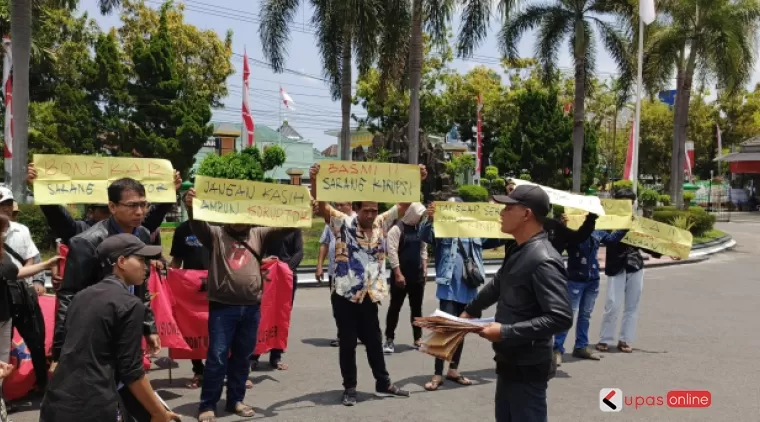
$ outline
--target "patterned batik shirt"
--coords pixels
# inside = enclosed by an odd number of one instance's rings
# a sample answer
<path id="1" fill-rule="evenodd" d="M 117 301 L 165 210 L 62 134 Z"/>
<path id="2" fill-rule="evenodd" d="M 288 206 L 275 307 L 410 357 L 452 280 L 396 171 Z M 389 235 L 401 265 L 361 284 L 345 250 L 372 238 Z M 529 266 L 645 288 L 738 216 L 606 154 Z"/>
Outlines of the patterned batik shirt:
<path id="1" fill-rule="evenodd" d="M 388 286 L 385 276 L 386 234 L 397 218 L 397 207 L 395 206 L 375 219 L 372 229 L 368 231 L 362 231 L 359 225 L 358 217 L 349 216 L 329 206 L 328 210 L 330 214 L 330 226 L 335 238 L 335 273 L 334 292 L 343 297 L 355 303 L 361 303 L 367 293 L 373 302 L 381 301 L 388 296 Z"/>

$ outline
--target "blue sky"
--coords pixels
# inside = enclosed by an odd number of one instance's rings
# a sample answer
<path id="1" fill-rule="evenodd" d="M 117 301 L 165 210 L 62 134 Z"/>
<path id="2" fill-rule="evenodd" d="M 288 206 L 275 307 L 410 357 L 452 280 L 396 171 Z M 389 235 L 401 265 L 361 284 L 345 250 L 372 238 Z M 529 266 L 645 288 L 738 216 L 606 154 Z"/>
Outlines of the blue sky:
<path id="1" fill-rule="evenodd" d="M 322 73 L 321 64 L 310 24 L 311 12 L 306 0 L 301 0 L 302 6 L 296 17 L 288 49 L 287 68 L 302 74 L 275 73 L 266 66 L 250 62 L 251 69 L 249 98 L 255 122 L 274 128 L 278 127 L 282 116 L 305 137 L 313 141 L 316 147 L 321 150 L 336 142 L 336 138 L 326 135 L 325 130 L 340 129 L 340 107 L 338 102 L 333 102 L 326 84 L 320 80 Z M 240 112 L 242 97 L 242 55 L 245 48 L 251 59 L 263 60 L 258 31 L 260 0 L 235 1 L 226 0 L 186 0 L 185 21 L 202 29 L 213 29 L 223 38 L 227 30 L 233 30 L 233 54 L 232 62 L 237 72 L 228 80 L 229 96 L 224 100 L 225 108 L 214 112 L 214 121 L 241 122 Z M 462 73 L 480 65 L 485 65 L 501 72 L 498 62 L 499 54 L 495 36 L 501 25 L 494 20 L 491 24 L 488 39 L 480 46 L 471 60 L 455 60 L 453 67 Z M 96 0 L 81 0 L 80 10 L 87 11 L 90 17 L 96 20 L 103 30 L 120 25 L 118 13 L 101 17 Z M 617 69 L 608 54 L 600 47 L 597 59 L 597 71 L 600 77 L 607 77 Z M 521 57 L 532 57 L 534 36 L 528 32 L 521 40 L 519 50 Z M 279 92 L 280 85 L 288 92 L 295 102 L 296 111 L 288 111 L 280 107 Z M 560 51 L 560 67 L 569 68 L 572 62 L 565 46 Z M 156 0 L 145 0 L 150 7 L 158 8 L 162 2 Z M 355 105 L 351 112 L 361 116 L 365 114 L 361 107 Z M 760 72 L 756 69 L 753 79 L 753 83 L 760 79 Z"/>

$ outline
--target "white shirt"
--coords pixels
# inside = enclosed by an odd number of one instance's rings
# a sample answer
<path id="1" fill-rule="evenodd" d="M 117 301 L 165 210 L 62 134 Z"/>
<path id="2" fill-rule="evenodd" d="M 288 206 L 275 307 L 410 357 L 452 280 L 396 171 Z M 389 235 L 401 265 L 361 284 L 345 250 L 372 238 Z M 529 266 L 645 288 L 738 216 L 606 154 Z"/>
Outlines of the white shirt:
<path id="1" fill-rule="evenodd" d="M 15 251 L 23 260 L 23 262 L 19 262 L 9 251 L 8 253 L 11 257 L 12 261 L 20 268 L 24 266 L 26 260 L 31 259 L 38 255 L 39 251 L 33 241 L 29 230 L 25 225 L 15 222 L 10 222 L 9 228 L 5 235 L 4 241 L 6 245 Z M 32 285 L 32 278 L 30 277 L 25 280 L 28 284 Z"/>

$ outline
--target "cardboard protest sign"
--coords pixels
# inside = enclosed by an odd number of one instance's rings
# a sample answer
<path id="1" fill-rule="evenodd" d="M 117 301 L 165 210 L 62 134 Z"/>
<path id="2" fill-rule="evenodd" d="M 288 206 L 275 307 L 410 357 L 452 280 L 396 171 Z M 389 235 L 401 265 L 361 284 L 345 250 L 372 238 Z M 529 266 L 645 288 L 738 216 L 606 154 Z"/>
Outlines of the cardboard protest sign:
<path id="1" fill-rule="evenodd" d="M 606 215 L 601 216 L 597 219 L 595 227 L 599 230 L 618 230 L 631 228 L 633 211 L 631 201 L 627 199 L 601 199 L 601 203 Z M 586 219 L 587 212 L 576 208 L 566 207 L 565 212 L 568 218 L 568 222 L 567 227 L 577 231 Z"/>
<path id="2" fill-rule="evenodd" d="M 477 203 L 435 202 L 435 216 L 433 221 L 435 238 L 513 238 L 509 234 L 502 233 L 500 213 L 504 206 L 500 204 Z"/>
<path id="3" fill-rule="evenodd" d="M 282 184 L 265 183 L 242 180 L 222 179 L 203 176 L 197 176 L 195 181 L 196 197 L 193 201 L 193 211 L 195 219 L 211 222 L 226 223 L 252 224 L 273 227 L 293 227 L 310 228 L 312 215 L 311 199 L 307 187 Z"/>
<path id="4" fill-rule="evenodd" d="M 526 184 L 539 186 L 548 194 L 551 204 L 560 205 L 566 207 L 576 208 L 602 216 L 606 214 L 601 204 L 600 198 L 593 196 L 586 196 L 559 190 L 518 179 L 511 179 L 517 186 Z"/>
<path id="5" fill-rule="evenodd" d="M 317 200 L 322 201 L 368 201 L 390 203 L 419 201 L 421 189 L 420 168 L 416 165 L 368 162 L 322 161 L 316 180 L 311 182 L 317 184 Z"/>
<path id="6" fill-rule="evenodd" d="M 635 218 L 631 228 L 621 242 L 637 247 L 653 251 L 664 255 L 676 257 L 683 259 L 688 259 L 693 242 L 693 237 L 690 232 L 676 227 L 645 218 Z"/>
<path id="7" fill-rule="evenodd" d="M 35 203 L 39 205 L 58 204 L 108 203 L 107 188 L 114 180 L 127 177 L 140 181 L 145 187 L 147 200 L 156 203 L 172 203 L 176 201 L 176 193 L 174 183 L 174 170 L 170 161 L 161 159 L 60 155 L 51 155 L 35 154 L 32 160 L 39 175 L 33 184 Z"/>

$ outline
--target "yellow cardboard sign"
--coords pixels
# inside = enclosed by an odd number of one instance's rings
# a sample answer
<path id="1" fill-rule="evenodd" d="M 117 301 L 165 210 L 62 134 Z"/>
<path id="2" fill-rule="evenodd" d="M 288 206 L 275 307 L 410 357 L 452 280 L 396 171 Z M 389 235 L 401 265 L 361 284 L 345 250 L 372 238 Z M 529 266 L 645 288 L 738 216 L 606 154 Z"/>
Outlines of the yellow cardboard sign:
<path id="1" fill-rule="evenodd" d="M 174 170 L 170 161 L 161 159 L 132 158 L 66 155 L 54 155 L 34 154 L 33 160 L 38 176 L 33 185 L 35 203 L 40 205 L 55 204 L 108 203 L 107 188 L 114 180 L 127 177 L 140 181 L 145 187 L 147 200 L 156 203 L 171 203 L 177 201 L 174 183 Z"/>
<path id="2" fill-rule="evenodd" d="M 320 172 L 312 183 L 317 183 L 317 200 L 322 201 L 369 201 L 389 203 L 408 202 L 415 202 L 420 200 L 421 184 L 419 166 L 415 165 L 386 163 L 338 161 L 320 161 Z"/>
<path id="3" fill-rule="evenodd" d="M 195 219 L 212 222 L 235 224 L 250 224 L 274 227 L 298 227 L 311 228 L 312 211 L 310 195 L 306 187 L 302 186 L 256 182 L 250 181 L 214 178 L 203 176 L 197 176 L 195 182 L 196 197 L 193 201 L 193 215 Z"/>
<path id="4" fill-rule="evenodd" d="M 632 225 L 632 220 L 631 216 L 633 216 L 632 201 L 624 199 L 601 199 L 601 204 L 606 214 L 598 217 L 595 227 L 599 230 L 612 230 L 629 229 Z M 567 207 L 565 209 L 568 219 L 568 227 L 574 230 L 578 230 L 586 219 L 587 212 L 576 208 Z"/>
<path id="5" fill-rule="evenodd" d="M 500 213 L 504 206 L 500 204 L 476 203 L 435 202 L 434 232 L 436 238 L 514 238 L 510 235 L 501 232 L 501 222 Z"/>
<path id="6" fill-rule="evenodd" d="M 692 234 L 688 231 L 649 219 L 637 217 L 633 222 L 632 227 L 622 240 L 626 244 L 650 250 L 664 255 L 687 259 L 691 251 L 693 240 Z"/>

